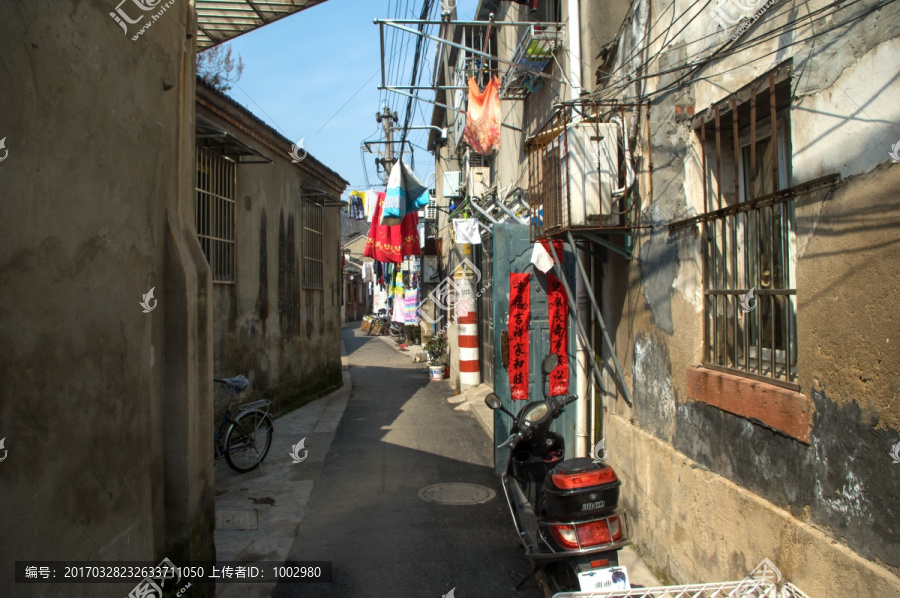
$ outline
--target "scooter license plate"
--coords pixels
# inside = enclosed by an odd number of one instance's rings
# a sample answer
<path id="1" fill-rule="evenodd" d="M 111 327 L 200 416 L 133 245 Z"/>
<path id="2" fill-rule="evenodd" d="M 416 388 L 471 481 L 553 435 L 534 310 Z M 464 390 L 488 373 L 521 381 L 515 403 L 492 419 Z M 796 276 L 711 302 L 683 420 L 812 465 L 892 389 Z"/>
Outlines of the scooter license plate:
<path id="1" fill-rule="evenodd" d="M 627 590 L 631 588 L 626 568 L 623 566 L 617 566 L 591 570 L 578 573 L 578 577 L 581 591 L 610 590 Z"/>

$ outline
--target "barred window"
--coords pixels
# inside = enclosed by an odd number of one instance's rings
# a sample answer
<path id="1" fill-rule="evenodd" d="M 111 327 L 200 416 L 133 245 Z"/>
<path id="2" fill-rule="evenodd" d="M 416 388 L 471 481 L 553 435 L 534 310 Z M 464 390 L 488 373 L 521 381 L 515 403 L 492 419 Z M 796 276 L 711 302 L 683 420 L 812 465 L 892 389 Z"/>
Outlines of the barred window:
<path id="1" fill-rule="evenodd" d="M 323 289 L 323 240 L 324 208 L 310 200 L 303 200 L 303 286 L 307 289 Z"/>
<path id="2" fill-rule="evenodd" d="M 235 200 L 236 166 L 208 148 L 197 146 L 196 151 L 195 216 L 195 226 L 199 242 L 211 269 L 214 283 L 233 283 L 235 279 Z"/>
<path id="3" fill-rule="evenodd" d="M 794 267 L 794 205 L 790 177 L 789 94 L 789 76 L 777 83 L 775 72 L 750 85 L 749 92 L 736 94 L 701 117 L 698 133 L 702 145 L 705 213 L 703 232 L 705 342 L 704 366 L 728 371 L 790 387 L 796 387 L 797 362 L 796 289 Z M 742 96 L 747 100 L 739 103 L 737 97 Z"/>

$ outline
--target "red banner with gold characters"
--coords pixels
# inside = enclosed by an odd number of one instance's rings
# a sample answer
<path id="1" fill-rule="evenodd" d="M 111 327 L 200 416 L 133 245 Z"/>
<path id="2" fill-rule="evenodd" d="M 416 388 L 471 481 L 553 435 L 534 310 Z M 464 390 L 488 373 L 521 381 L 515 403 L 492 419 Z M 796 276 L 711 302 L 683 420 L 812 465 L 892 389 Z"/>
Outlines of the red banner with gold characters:
<path id="1" fill-rule="evenodd" d="M 509 357 L 508 368 L 510 387 L 511 400 L 527 400 L 529 396 L 529 336 L 530 306 L 530 273 L 510 273 L 510 299 L 508 328 L 509 334 Z"/>
<path id="2" fill-rule="evenodd" d="M 550 343 L 550 352 L 556 354 L 559 359 L 557 367 L 551 373 L 549 379 L 549 396 L 558 396 L 568 394 L 569 384 L 568 349 L 567 340 L 568 302 L 565 288 L 557 277 L 548 271 L 547 276 L 549 285 L 548 296 Z"/>

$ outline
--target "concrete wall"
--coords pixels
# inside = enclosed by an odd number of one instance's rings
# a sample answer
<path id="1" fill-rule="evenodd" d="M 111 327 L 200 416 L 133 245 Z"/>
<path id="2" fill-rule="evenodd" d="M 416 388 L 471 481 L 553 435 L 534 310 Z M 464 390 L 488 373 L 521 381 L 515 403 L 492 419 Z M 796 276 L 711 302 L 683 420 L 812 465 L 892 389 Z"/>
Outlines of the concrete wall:
<path id="1" fill-rule="evenodd" d="M 616 400 L 610 406 L 606 423 L 611 462 L 627 480 L 622 496 L 631 511 L 637 546 L 651 566 L 671 581 L 708 581 L 741 577 L 765 556 L 811 595 L 881 596 L 900 593 L 899 467 L 891 465 L 890 448 L 900 440 L 898 325 L 890 298 L 900 289 L 900 202 L 895 191 L 900 181 L 900 167 L 889 162 L 888 150 L 896 140 L 900 109 L 893 100 L 900 91 L 896 16 L 865 15 L 875 4 L 868 1 L 832 17 L 829 26 L 857 17 L 853 24 L 822 33 L 811 46 L 808 27 L 801 26 L 731 56 L 712 61 L 695 74 L 703 80 L 679 89 L 661 90 L 684 71 L 648 79 L 647 93 L 652 93 L 649 146 L 642 146 L 638 194 L 644 223 L 655 227 L 638 235 L 635 259 L 629 263 L 613 254 L 603 266 L 603 308 L 633 392 L 635 410 Z M 699 395 L 687 382 L 703 356 L 701 249 L 696 228 L 670 234 L 666 224 L 703 211 L 700 156 L 689 116 L 728 96 L 789 57 L 793 59 L 792 101 L 790 111 L 792 185 L 837 171 L 844 181 L 835 190 L 801 196 L 795 201 L 799 395 L 809 408 L 801 424 L 809 436 L 804 442 L 734 413 L 736 397 Z M 703 13 L 684 30 L 651 47 L 649 72 L 670 68 L 703 50 L 692 39 L 720 45 L 728 37 Z M 655 27 L 667 27 L 671 10 L 687 22 L 700 7 L 688 2 L 654 2 L 650 13 Z M 751 38 L 800 14 L 776 3 L 749 32 Z M 760 400 L 766 390 L 757 384 L 749 396 Z M 810 12 L 824 7 L 826 2 L 810 2 Z"/>
<path id="2" fill-rule="evenodd" d="M 237 106 L 206 89 L 200 89 L 198 114 L 273 160 L 273 164 L 245 164 L 237 166 L 235 225 L 235 284 L 214 284 L 214 322 L 215 370 L 218 375 L 232 376 L 242 373 L 249 378 L 255 391 L 263 391 L 276 402 L 272 407 L 276 412 L 283 411 L 308 395 L 340 383 L 341 271 L 340 236 L 340 207 L 324 208 L 323 249 L 323 290 L 303 287 L 303 240 L 304 214 L 301 193 L 314 194 L 316 189 L 328 192 L 333 200 L 339 197 L 348 183 L 309 156 L 295 165 L 289 156 L 290 142 L 276 137 Z"/>
<path id="3" fill-rule="evenodd" d="M 167 556 L 177 564 L 213 558 L 214 491 L 210 443 L 212 432 L 211 284 L 205 261 L 192 232 L 194 57 L 191 4 L 175 3 L 135 42 L 109 16 L 115 3 L 34 1 L 0 3 L 0 132 L 9 151 L 0 167 L 4 211 L 0 224 L 0 373 L 4 381 L 0 403 L 0 435 L 9 454 L 0 465 L 0 586 L 18 596 L 61 596 L 122 597 L 135 585 L 11 586 L 16 560 L 157 560 Z M 145 314 L 137 303 L 154 286 L 155 309 Z M 212 591 L 195 584 L 190 595 L 211 596 Z"/>

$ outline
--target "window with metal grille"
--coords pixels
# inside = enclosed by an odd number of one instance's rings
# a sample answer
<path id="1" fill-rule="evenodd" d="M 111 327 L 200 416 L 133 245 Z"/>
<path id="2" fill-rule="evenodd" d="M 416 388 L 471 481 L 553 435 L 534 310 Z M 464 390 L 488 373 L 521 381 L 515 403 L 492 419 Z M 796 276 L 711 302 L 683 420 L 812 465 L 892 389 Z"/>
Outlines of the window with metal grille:
<path id="1" fill-rule="evenodd" d="M 797 362 L 796 289 L 794 267 L 794 205 L 790 179 L 789 75 L 779 77 L 773 72 L 701 116 L 698 130 L 703 158 L 705 217 L 703 223 L 705 366 L 796 388 Z M 741 94 L 747 100 L 739 103 Z"/>
<path id="2" fill-rule="evenodd" d="M 303 200 L 303 286 L 307 289 L 323 289 L 323 240 L 324 208 L 310 200 Z"/>
<path id="3" fill-rule="evenodd" d="M 196 147 L 195 213 L 195 226 L 199 242 L 211 269 L 214 283 L 233 283 L 235 279 L 235 197 L 236 165 L 208 148 Z"/>

